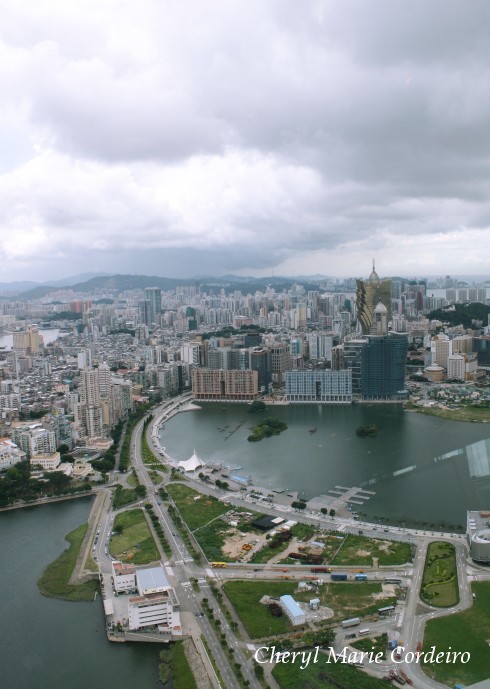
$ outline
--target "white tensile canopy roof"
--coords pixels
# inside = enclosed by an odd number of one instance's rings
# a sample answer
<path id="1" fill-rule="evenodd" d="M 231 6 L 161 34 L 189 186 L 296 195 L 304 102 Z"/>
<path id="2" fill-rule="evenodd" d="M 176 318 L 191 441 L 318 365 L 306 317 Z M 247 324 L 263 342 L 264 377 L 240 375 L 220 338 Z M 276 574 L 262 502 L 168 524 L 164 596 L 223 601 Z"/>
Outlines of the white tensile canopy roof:
<path id="1" fill-rule="evenodd" d="M 193 471 L 202 466 L 203 466 L 203 463 L 194 451 L 193 455 L 187 460 L 178 462 L 178 466 L 183 468 L 185 472 L 189 472 Z"/>

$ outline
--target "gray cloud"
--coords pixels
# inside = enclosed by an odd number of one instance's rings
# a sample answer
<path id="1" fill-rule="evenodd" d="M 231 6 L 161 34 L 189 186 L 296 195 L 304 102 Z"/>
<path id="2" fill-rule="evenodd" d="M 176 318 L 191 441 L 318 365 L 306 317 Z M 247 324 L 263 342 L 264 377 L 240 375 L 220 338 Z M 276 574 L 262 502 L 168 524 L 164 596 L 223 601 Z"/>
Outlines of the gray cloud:
<path id="1" fill-rule="evenodd" d="M 343 275 L 354 272 L 349 263 L 381 246 L 390 260 L 386 271 L 401 272 L 419 264 L 420 254 L 441 256 L 440 272 L 455 271 L 459 263 L 441 252 L 440 236 L 450 245 L 470 227 L 483 250 L 489 248 L 487 190 L 490 179 L 490 77 L 487 70 L 490 48 L 486 34 L 490 16 L 489 3 L 434 0 L 428 3 L 315 0 L 305 6 L 292 0 L 227 3 L 223 0 L 191 0 L 182 6 L 168 1 L 144 0 L 136 7 L 114 0 L 93 7 L 51 0 L 33 8 L 27 0 L 10 1 L 0 10 L 0 87 L 6 111 L 0 116 L 0 140 L 8 142 L 0 177 L 0 255 L 11 272 L 52 270 L 59 260 L 76 262 L 78 271 L 99 262 L 98 270 L 121 270 L 138 258 L 139 271 L 166 273 L 165 263 L 154 259 L 173 251 L 171 266 L 189 274 L 204 263 L 208 272 L 266 270 L 267 266 L 317 272 L 329 256 Z M 398 256 L 389 247 L 416 235 Z M 468 255 L 467 260 L 480 270 L 480 258 Z M 196 261 L 180 260 L 191 252 Z"/>

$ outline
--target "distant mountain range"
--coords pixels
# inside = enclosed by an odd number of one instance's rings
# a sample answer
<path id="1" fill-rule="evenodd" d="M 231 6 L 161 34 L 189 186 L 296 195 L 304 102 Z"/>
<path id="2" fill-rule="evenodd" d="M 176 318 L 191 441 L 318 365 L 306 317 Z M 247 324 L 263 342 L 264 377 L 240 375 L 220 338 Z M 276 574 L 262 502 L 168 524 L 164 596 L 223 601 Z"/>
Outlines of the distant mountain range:
<path id="1" fill-rule="evenodd" d="M 318 289 L 319 284 L 337 279 L 320 274 L 309 276 L 270 276 L 264 277 L 242 276 L 231 274 L 220 276 L 201 275 L 194 278 L 171 278 L 156 276 L 98 273 L 80 273 L 74 276 L 52 281 L 48 284 L 29 281 L 18 281 L 7 283 L 0 283 L 0 293 L 4 298 L 13 296 L 25 299 L 37 299 L 45 297 L 63 288 L 75 291 L 88 293 L 107 290 L 115 290 L 119 291 L 141 289 L 148 287 L 158 287 L 166 292 L 180 286 L 192 286 L 199 287 L 201 291 L 209 293 L 216 293 L 222 289 L 229 294 L 236 290 L 246 294 L 265 289 L 269 285 L 279 291 L 290 288 L 295 283 L 301 283 L 307 291 Z M 482 282 L 488 276 L 466 276 L 468 281 L 478 279 Z M 391 278 L 401 280 L 406 278 Z"/>
<path id="2" fill-rule="evenodd" d="M 158 287 L 165 291 L 174 289 L 178 286 L 195 286 L 208 293 L 223 289 L 228 293 L 237 290 L 248 293 L 263 289 L 268 286 L 273 286 L 276 290 L 289 289 L 294 283 L 301 282 L 307 290 L 313 290 L 318 288 L 318 281 L 314 278 L 308 278 L 308 282 L 300 278 L 289 278 L 276 276 L 258 278 L 229 275 L 217 277 L 210 276 L 194 278 L 168 278 L 159 276 L 98 274 L 85 280 L 76 281 L 77 275 L 72 279 L 66 278 L 61 281 L 54 281 L 48 285 L 44 284 L 28 283 L 25 292 L 20 286 L 24 283 L 4 283 L 3 288 L 0 283 L 0 291 L 7 291 L 15 292 L 21 299 L 39 299 L 57 291 L 61 288 L 69 288 L 76 292 L 92 292 L 104 290 L 116 290 L 120 291 Z M 325 276 L 321 276 L 321 281 L 325 280 Z"/>

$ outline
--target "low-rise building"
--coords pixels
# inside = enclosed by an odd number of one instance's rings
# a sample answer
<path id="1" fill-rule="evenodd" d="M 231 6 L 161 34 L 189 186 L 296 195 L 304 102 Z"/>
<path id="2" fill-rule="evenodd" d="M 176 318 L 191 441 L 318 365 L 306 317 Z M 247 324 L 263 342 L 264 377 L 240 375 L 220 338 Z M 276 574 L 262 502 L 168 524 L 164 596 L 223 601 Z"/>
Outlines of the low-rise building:
<path id="1" fill-rule="evenodd" d="M 18 463 L 26 459 L 26 453 L 19 449 L 15 443 L 14 444 L 10 438 L 0 438 L 0 470 L 5 470 Z"/>
<path id="2" fill-rule="evenodd" d="M 306 616 L 303 610 L 291 595 L 282 595 L 279 600 L 282 609 L 283 609 L 290 621 L 293 626 L 298 626 L 304 624 L 306 620 Z"/>
<path id="3" fill-rule="evenodd" d="M 162 566 L 139 568 L 131 564 L 114 561 L 112 565 L 112 576 L 114 588 L 117 593 L 138 594 L 128 597 L 128 627 L 130 631 L 143 630 L 147 628 L 157 628 L 158 632 L 176 636 L 182 635 L 182 630 L 176 595 L 165 574 Z"/>
<path id="4" fill-rule="evenodd" d="M 57 470 L 60 466 L 60 453 L 56 451 L 52 453 L 46 454 L 42 454 L 40 453 L 32 456 L 30 459 L 31 466 L 40 466 L 45 471 L 53 471 Z"/>
<path id="5" fill-rule="evenodd" d="M 117 593 L 121 593 L 132 592 L 136 590 L 136 570 L 135 565 L 123 563 L 119 561 L 112 561 L 112 576 L 114 588 Z"/>
<path id="6" fill-rule="evenodd" d="M 139 595 L 130 598 L 128 602 L 128 626 L 130 630 L 136 630 L 148 627 L 156 627 L 159 632 L 166 632 L 173 635 L 181 635 L 182 631 L 179 614 L 176 608 L 178 604 L 175 594 L 163 571 L 163 566 L 140 569 L 136 569 L 136 588 Z"/>

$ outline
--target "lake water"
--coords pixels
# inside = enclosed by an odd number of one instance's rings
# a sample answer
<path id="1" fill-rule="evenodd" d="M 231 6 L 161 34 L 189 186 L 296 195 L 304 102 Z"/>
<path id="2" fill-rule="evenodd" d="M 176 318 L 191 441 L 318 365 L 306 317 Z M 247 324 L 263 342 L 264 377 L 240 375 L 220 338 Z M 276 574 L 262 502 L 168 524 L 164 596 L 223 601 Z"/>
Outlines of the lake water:
<path id="1" fill-rule="evenodd" d="M 106 637 L 102 602 L 99 597 L 94 603 L 72 603 L 41 597 L 36 583 L 47 564 L 54 560 L 67 546 L 63 536 L 87 520 L 92 500 L 88 498 L 38 507 L 27 508 L 0 513 L 0 549 L 1 557 L 0 580 L 0 616 L 2 627 L 0 686 L 4 689 L 162 689 L 158 679 L 158 645 L 110 643 Z"/>
<path id="2" fill-rule="evenodd" d="M 181 413 L 169 421 L 161 432 L 161 442 L 171 457 L 181 460 L 189 458 L 195 450 L 205 463 L 222 462 L 227 465 L 244 467 L 237 473 L 243 477 L 251 475 L 254 484 L 275 490 L 298 491 L 306 498 L 323 495 L 336 486 L 361 486 L 377 494 L 356 509 L 372 518 L 377 517 L 396 523 L 402 520 L 412 524 L 429 524 L 466 525 L 466 509 L 490 509 L 490 425 L 447 421 L 424 415 L 405 411 L 398 405 L 380 404 L 339 406 L 270 406 L 265 415 L 276 416 L 288 424 L 288 429 L 280 435 L 253 444 L 247 441 L 251 426 L 259 422 L 262 414 L 248 415 L 246 405 L 206 404 L 201 410 Z M 365 424 L 375 424 L 380 428 L 378 436 L 359 438 L 355 428 Z"/>

